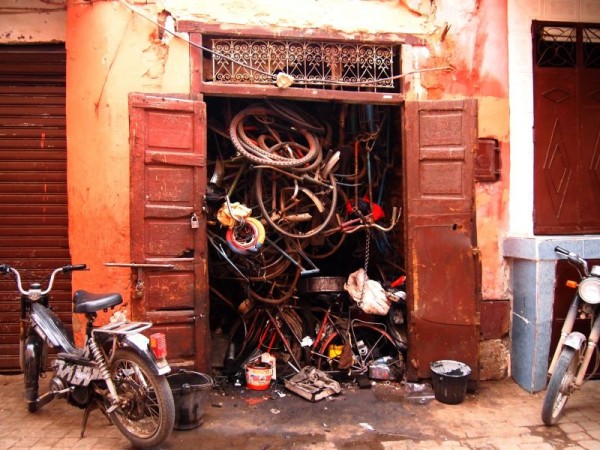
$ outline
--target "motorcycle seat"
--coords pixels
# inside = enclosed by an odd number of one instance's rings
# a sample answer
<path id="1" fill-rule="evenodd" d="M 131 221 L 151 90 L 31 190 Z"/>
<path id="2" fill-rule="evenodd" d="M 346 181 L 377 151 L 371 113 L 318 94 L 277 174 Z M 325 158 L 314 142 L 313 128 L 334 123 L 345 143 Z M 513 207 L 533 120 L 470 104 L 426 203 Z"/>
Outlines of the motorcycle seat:
<path id="1" fill-rule="evenodd" d="M 91 313 L 121 304 L 124 301 L 120 293 L 112 293 L 96 294 L 88 292 L 84 290 L 78 290 L 74 293 L 73 300 L 74 306 L 73 311 L 76 313 Z"/>

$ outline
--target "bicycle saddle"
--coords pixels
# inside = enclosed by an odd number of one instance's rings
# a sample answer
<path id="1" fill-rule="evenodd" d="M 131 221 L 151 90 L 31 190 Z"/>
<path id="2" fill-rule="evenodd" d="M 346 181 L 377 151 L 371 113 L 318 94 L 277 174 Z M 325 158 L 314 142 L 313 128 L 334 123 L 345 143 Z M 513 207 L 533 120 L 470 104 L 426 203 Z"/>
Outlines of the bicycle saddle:
<path id="1" fill-rule="evenodd" d="M 74 293 L 73 299 L 74 307 L 73 311 L 76 313 L 90 313 L 94 312 L 121 304 L 123 301 L 121 294 L 117 293 L 94 294 L 83 290 L 79 290 Z"/>

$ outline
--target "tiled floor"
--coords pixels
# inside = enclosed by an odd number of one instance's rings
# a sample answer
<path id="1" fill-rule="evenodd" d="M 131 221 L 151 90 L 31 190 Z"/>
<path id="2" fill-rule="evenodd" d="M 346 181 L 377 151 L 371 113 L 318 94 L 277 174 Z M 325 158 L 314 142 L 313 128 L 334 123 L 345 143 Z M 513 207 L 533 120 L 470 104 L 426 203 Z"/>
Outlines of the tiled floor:
<path id="1" fill-rule="evenodd" d="M 600 383 L 591 380 L 569 401 L 565 415 L 557 426 L 550 428 L 543 425 L 540 417 L 543 393 L 529 394 L 509 379 L 501 382 L 481 382 L 476 393 L 468 394 L 464 402 L 458 405 L 446 405 L 430 398 L 410 398 L 404 387 L 394 384 L 377 384 L 366 390 L 346 385 L 341 395 L 312 404 L 281 387 L 273 387 L 267 391 L 249 391 L 241 387 L 214 388 L 209 394 L 204 409 L 203 424 L 189 431 L 175 430 L 163 448 L 238 449 L 381 449 L 385 450 L 434 448 L 481 449 L 560 449 L 567 448 L 600 449 Z M 91 414 L 85 436 L 80 437 L 83 412 L 60 399 L 50 403 L 34 414 L 27 413 L 22 396 L 22 381 L 20 376 L 0 375 L 0 449 L 44 449 L 48 448 L 105 449 L 131 448 L 127 440 L 97 411 Z"/>

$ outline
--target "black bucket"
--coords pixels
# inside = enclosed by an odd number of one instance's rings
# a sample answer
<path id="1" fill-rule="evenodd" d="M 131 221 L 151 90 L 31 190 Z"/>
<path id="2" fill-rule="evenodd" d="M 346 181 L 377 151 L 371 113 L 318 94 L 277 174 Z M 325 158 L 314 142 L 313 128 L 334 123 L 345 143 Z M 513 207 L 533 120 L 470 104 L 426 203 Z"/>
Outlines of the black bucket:
<path id="1" fill-rule="evenodd" d="M 430 363 L 430 367 L 432 372 L 432 383 L 436 400 L 448 404 L 459 404 L 464 401 L 467 389 L 468 379 L 471 373 L 470 367 L 462 362 L 450 360 L 441 360 Z"/>
<path id="2" fill-rule="evenodd" d="M 175 421 L 174 428 L 178 430 L 189 430 L 199 427 L 202 423 L 204 411 L 208 398 L 209 392 L 213 386 L 213 381 L 211 377 L 205 374 L 191 371 L 182 370 L 167 376 L 167 378 L 173 394 L 175 406 Z"/>

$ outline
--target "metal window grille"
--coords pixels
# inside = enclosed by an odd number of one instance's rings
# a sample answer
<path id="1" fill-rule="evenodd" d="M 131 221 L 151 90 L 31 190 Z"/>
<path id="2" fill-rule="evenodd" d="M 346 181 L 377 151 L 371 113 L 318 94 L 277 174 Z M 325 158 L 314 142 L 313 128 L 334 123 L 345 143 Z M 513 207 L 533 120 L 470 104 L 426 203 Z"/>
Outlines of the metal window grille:
<path id="1" fill-rule="evenodd" d="M 219 38 L 208 38 L 212 62 L 212 72 L 206 81 L 223 84 L 243 83 L 260 85 L 271 84 L 278 73 L 283 72 L 293 76 L 295 87 L 315 87 L 348 90 L 367 89 L 373 91 L 380 89 L 388 90 L 397 88 L 393 78 L 399 67 L 399 55 L 400 45 L 382 45 L 378 44 L 280 40 L 236 38 Z"/>
<path id="2" fill-rule="evenodd" d="M 537 63 L 538 67 L 575 67 L 576 63 L 576 28 L 570 27 L 546 26 L 541 28 L 537 38 L 536 47 L 537 53 Z"/>
<path id="3" fill-rule="evenodd" d="M 600 68 L 600 28 L 583 28 L 583 37 L 584 67 L 591 68 Z"/>

